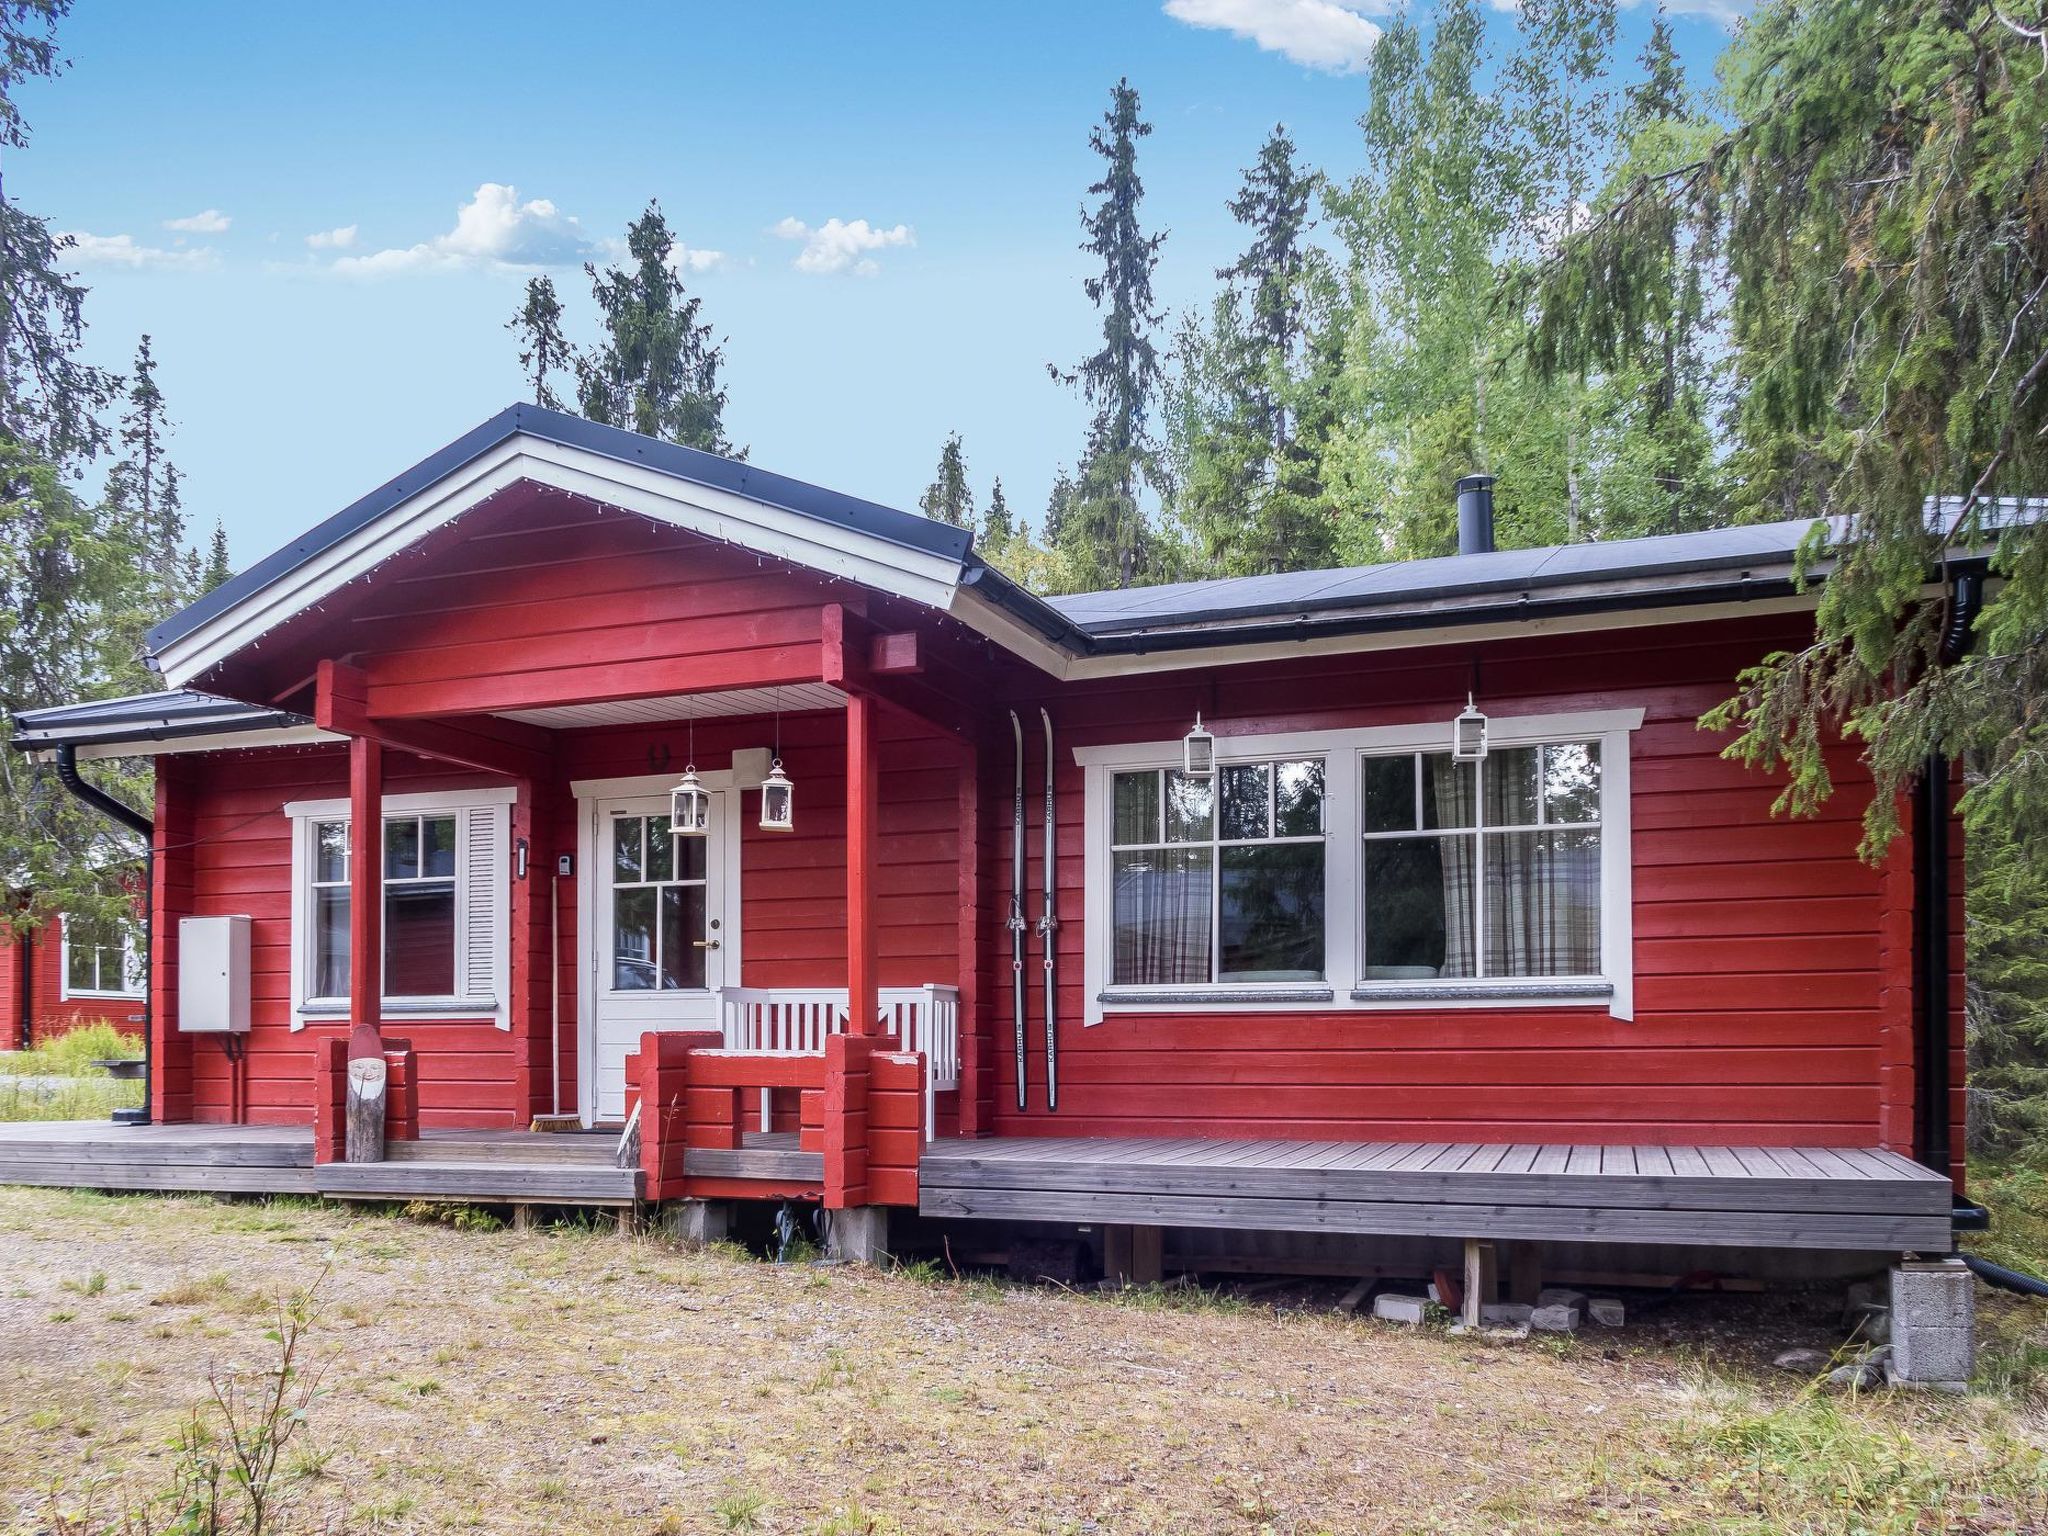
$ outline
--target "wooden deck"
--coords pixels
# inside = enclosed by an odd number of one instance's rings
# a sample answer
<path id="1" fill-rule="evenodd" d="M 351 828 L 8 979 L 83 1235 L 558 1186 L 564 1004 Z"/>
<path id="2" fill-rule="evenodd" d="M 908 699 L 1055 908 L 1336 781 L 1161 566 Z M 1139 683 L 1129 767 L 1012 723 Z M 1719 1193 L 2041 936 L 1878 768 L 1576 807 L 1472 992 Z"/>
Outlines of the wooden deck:
<path id="1" fill-rule="evenodd" d="M 418 1141 L 390 1143 L 388 1161 L 374 1164 L 314 1164 L 310 1128 L 182 1124 L 129 1127 L 91 1121 L 0 1125 L 0 1183 L 97 1189 L 309 1194 L 345 1199 L 448 1199 L 490 1203 L 629 1206 L 639 1198 L 640 1171 L 613 1166 L 614 1137 L 609 1135 L 534 1135 L 518 1131 L 430 1132 Z"/>
<path id="2" fill-rule="evenodd" d="M 1893 1152 L 1857 1149 L 1037 1138 L 937 1141 L 926 1148 L 920 1167 L 920 1211 L 931 1216 L 1260 1230 L 1820 1249 L 1949 1252 L 1951 1188 L 1947 1179 Z"/>

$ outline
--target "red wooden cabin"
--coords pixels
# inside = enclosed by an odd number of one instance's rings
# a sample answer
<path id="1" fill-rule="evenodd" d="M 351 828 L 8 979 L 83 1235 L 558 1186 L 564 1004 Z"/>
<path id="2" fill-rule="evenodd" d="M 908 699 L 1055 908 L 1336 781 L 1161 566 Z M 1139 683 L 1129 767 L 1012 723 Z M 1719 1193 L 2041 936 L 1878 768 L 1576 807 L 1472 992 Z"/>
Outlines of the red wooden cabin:
<path id="1" fill-rule="evenodd" d="M 979 559 L 966 533 L 729 462 L 522 405 L 495 418 L 235 578 L 152 637 L 168 695 L 23 717 L 17 743 L 33 750 L 157 754 L 152 1105 L 158 1121 L 310 1126 L 335 1102 L 331 1046 L 356 1021 L 404 1039 L 421 1133 L 516 1131 L 550 1114 L 612 1128 L 639 1106 L 640 1199 L 806 1198 L 843 1212 L 883 1209 L 1138 1230 L 1160 1227 L 1948 1251 L 1948 1176 L 1961 1180 L 1960 863 L 1943 796 L 1881 867 L 1856 856 L 1868 779 L 1848 746 L 1833 753 L 1838 793 L 1816 820 L 1774 818 L 1778 785 L 1729 761 L 1696 723 L 1743 667 L 1810 634 L 1814 596 L 1792 582 L 1800 524 L 1038 600 Z M 251 918 L 251 1026 L 242 1037 L 190 1033 L 178 1016 L 179 919 L 208 914 Z M 1013 789 L 1022 738 L 1024 1014 L 1012 1001 Z M 688 765 L 711 796 L 707 836 L 673 837 L 670 794 Z M 760 786 L 772 757 L 794 786 L 791 830 L 764 828 Z M 1055 923 L 1044 929 L 1045 719 L 1050 719 Z M 1487 720 L 1484 758 L 1457 758 L 1452 723 L 1470 704 Z M 1197 715 L 1218 760 L 1207 777 L 1184 771 Z"/>

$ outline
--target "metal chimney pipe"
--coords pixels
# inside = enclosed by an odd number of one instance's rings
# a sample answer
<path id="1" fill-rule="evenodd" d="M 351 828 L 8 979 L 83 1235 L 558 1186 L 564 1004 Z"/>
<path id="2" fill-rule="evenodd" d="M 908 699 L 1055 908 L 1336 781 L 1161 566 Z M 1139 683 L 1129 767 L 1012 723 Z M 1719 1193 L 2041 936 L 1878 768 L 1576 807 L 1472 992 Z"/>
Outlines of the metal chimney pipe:
<path id="1" fill-rule="evenodd" d="M 1463 477 L 1456 482 L 1458 518 L 1458 551 L 1462 556 L 1494 551 L 1493 493 L 1494 475 L 1479 474 Z"/>

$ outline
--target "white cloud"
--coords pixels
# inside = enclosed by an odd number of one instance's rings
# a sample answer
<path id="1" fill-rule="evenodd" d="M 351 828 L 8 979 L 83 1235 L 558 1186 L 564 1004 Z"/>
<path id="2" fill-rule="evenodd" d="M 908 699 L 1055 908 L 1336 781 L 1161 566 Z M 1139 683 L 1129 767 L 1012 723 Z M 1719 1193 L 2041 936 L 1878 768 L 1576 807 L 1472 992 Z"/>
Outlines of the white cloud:
<path id="1" fill-rule="evenodd" d="M 868 253 L 891 247 L 915 246 L 914 230 L 902 223 L 886 229 L 870 226 L 866 220 L 843 221 L 835 217 L 814 228 L 793 217 L 785 217 L 769 230 L 779 238 L 803 242 L 794 264 L 798 270 L 817 274 L 851 273 L 860 276 L 874 276 L 880 268 Z"/>
<path id="2" fill-rule="evenodd" d="M 231 218 L 217 209 L 210 208 L 194 215 L 164 221 L 163 227 L 168 230 L 187 233 L 220 234 L 228 231 L 232 222 Z"/>
<path id="3" fill-rule="evenodd" d="M 332 249 L 346 249 L 355 246 L 359 225 L 352 224 L 305 235 L 305 244 L 313 250 Z"/>
<path id="4" fill-rule="evenodd" d="M 65 257 L 77 266 L 123 267 L 131 269 L 192 269 L 216 265 L 218 254 L 209 247 L 171 249 L 141 245 L 130 234 L 100 235 L 83 232 L 61 232 L 57 238 L 71 242 Z"/>
<path id="5" fill-rule="evenodd" d="M 458 210 L 453 230 L 420 244 L 335 260 L 334 270 L 355 275 L 382 275 L 413 271 L 472 268 L 523 269 L 574 265 L 595 250 L 578 221 L 544 199 L 521 202 L 514 186 L 487 182 Z"/>
<path id="6" fill-rule="evenodd" d="M 1333 0 L 1165 0 L 1164 13 L 1191 26 L 1229 31 L 1233 36 L 1253 40 L 1262 50 L 1276 52 L 1299 65 L 1329 73 L 1352 74 L 1364 71 L 1382 30 L 1360 13 L 1364 6 Z M 1385 8 L 1377 3 L 1369 8 L 1377 12 Z"/>
<path id="7" fill-rule="evenodd" d="M 1731 31 L 1754 10 L 1755 0 L 1664 0 L 1664 7 L 1672 16 L 1696 16 L 1711 20 Z M 1646 3 L 1646 0 L 1627 0 L 1631 4 Z"/>
<path id="8" fill-rule="evenodd" d="M 671 270 L 680 275 L 684 273 L 700 273 L 722 266 L 726 260 L 726 253 L 722 251 L 687 247 L 678 241 L 671 250 L 667 264 Z"/>

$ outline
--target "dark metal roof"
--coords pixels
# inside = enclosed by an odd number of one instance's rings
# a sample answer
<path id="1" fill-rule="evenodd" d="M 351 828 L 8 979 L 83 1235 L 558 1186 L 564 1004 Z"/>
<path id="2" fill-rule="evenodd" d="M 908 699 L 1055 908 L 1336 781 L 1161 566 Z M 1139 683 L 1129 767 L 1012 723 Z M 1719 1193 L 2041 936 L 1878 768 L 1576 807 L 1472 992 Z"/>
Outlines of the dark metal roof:
<path id="1" fill-rule="evenodd" d="M 760 469 L 755 466 L 529 404 L 507 408 L 241 573 L 151 630 L 146 643 L 152 652 L 192 631 L 509 438 L 521 434 L 648 467 L 678 479 L 732 493 L 937 556 L 965 561 L 972 536 L 965 530 Z"/>
<path id="2" fill-rule="evenodd" d="M 12 744 L 20 750 L 37 750 L 67 744 L 142 742 L 311 725 L 310 718 L 284 710 L 254 706 L 190 690 L 175 690 L 22 711 L 15 715 Z"/>

